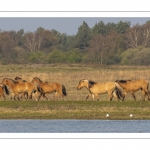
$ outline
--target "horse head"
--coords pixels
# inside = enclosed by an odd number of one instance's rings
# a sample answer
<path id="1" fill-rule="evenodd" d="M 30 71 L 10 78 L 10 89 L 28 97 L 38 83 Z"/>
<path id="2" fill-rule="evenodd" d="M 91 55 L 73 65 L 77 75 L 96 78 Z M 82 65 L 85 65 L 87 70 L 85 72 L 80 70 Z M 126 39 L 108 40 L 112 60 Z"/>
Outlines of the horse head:
<path id="1" fill-rule="evenodd" d="M 89 81 L 90 80 L 83 79 L 81 81 L 80 79 L 78 86 L 77 84 L 77 88 L 78 90 L 84 87 L 87 87 L 88 89 Z"/>

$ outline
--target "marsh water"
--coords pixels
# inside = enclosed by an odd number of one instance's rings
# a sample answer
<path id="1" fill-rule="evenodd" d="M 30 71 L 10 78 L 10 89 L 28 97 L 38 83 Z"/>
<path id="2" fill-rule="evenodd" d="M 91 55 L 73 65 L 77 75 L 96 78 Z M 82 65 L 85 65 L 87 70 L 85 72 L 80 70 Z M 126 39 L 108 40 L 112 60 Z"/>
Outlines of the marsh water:
<path id="1" fill-rule="evenodd" d="M 150 133 L 150 120 L 0 120 L 0 132 L 3 133 Z"/>

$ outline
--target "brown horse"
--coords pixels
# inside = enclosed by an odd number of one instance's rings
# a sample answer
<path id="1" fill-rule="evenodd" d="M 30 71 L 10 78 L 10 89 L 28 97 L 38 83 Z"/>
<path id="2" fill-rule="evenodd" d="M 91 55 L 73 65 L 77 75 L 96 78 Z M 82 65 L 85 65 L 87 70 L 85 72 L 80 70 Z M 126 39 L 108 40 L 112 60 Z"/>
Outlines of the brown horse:
<path id="1" fill-rule="evenodd" d="M 21 79 L 23 78 L 17 77 L 15 77 L 14 80 L 19 83 L 20 83 L 24 82 L 23 83 L 28 81 Z M 28 93 L 26 92 L 21 94 L 21 98 L 24 97 L 27 101 L 28 97 Z"/>
<path id="2" fill-rule="evenodd" d="M 65 96 L 67 95 L 65 86 L 62 84 L 55 82 L 51 83 L 47 82 L 42 82 L 42 80 L 37 77 L 34 77 L 32 81 L 32 83 L 38 84 L 37 85 L 38 92 L 40 92 L 40 95 L 38 99 L 38 101 L 41 97 L 42 96 L 46 98 L 48 101 L 48 97 L 45 95 L 48 93 L 55 93 L 54 96 L 54 101 L 56 97 L 57 99 L 57 94 L 58 94 L 64 98 L 64 96 Z"/>
<path id="3" fill-rule="evenodd" d="M 10 91 L 11 91 L 11 94 L 12 92 L 14 96 L 13 97 L 15 101 L 17 96 L 18 101 L 19 99 L 20 101 L 19 94 L 27 92 L 29 96 L 30 99 L 32 93 L 34 92 L 36 88 L 34 84 L 32 83 L 24 82 L 20 83 L 22 82 L 17 82 L 13 80 L 8 78 L 4 78 L 1 84 L 5 86 L 8 86 Z"/>
<path id="4" fill-rule="evenodd" d="M 144 97 L 144 102 L 146 99 L 146 95 L 148 96 L 148 100 L 150 100 L 149 93 L 149 89 L 148 91 L 149 85 L 148 81 L 147 81 L 143 79 L 139 79 L 137 80 L 116 80 L 115 82 L 119 84 L 124 90 L 124 96 L 123 100 L 124 100 L 127 93 L 131 93 L 133 97 L 135 100 L 136 102 L 136 98 L 134 92 L 139 91 L 137 90 L 141 90 Z"/>
<path id="5" fill-rule="evenodd" d="M 83 80 L 80 80 L 78 85 L 77 88 L 78 90 L 84 87 L 85 87 L 89 90 L 90 94 L 86 97 L 86 101 L 90 95 L 91 97 L 92 95 L 92 99 L 94 100 L 94 96 L 96 96 L 96 99 L 99 100 L 98 96 L 99 94 L 103 94 L 108 93 L 109 97 L 110 102 L 111 101 L 113 97 L 114 96 L 118 101 L 123 97 L 122 94 L 121 90 L 119 89 L 119 85 L 117 83 L 113 82 L 98 83 L 90 80 L 81 79 Z"/>

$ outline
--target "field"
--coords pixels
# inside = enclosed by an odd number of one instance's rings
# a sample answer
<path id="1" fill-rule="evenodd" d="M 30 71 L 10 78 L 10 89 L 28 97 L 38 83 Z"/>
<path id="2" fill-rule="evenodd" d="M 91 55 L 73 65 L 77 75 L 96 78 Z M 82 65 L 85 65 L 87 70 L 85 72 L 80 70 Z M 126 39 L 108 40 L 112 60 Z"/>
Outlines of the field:
<path id="1" fill-rule="evenodd" d="M 113 81 L 121 79 L 137 79 L 142 78 L 148 80 L 150 83 L 150 66 L 103 66 L 81 65 L 76 64 L 72 65 L 59 64 L 55 65 L 46 65 L 0 65 L 0 82 L 6 77 L 14 79 L 17 76 L 22 78 L 30 82 L 34 77 L 39 77 L 42 81 L 55 82 L 55 81 L 64 84 L 66 88 L 67 92 L 67 96 L 64 101 L 61 97 L 55 102 L 53 98 L 53 94 L 49 94 L 48 96 L 50 100 L 48 101 L 42 99 L 39 101 L 32 100 L 10 101 L 10 97 L 8 95 L 6 101 L 3 100 L 3 98 L 0 98 L 0 119 L 121 119 L 150 119 L 150 100 L 143 101 L 142 96 L 140 91 L 135 93 L 137 100 L 138 101 L 134 101 L 130 94 L 127 94 L 126 98 L 124 102 L 119 102 L 114 99 L 110 102 L 107 94 L 99 95 L 100 101 L 92 101 L 91 97 L 87 102 L 85 99 L 89 92 L 85 89 L 77 90 L 76 87 L 80 79 L 84 79 L 95 80 L 93 81 L 102 82 Z M 108 118 L 106 116 L 106 114 L 110 114 Z M 132 118 L 130 116 L 130 114 L 134 114 Z"/>

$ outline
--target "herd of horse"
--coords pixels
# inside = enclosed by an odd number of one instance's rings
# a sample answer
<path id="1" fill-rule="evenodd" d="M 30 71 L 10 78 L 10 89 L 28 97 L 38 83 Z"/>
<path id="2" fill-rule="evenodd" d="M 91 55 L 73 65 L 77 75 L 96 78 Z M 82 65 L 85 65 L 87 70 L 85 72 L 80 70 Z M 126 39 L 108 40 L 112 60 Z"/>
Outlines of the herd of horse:
<path id="1" fill-rule="evenodd" d="M 46 98 L 48 101 L 49 99 L 47 95 L 48 94 L 53 92 L 54 100 L 58 98 L 58 96 L 61 96 L 64 100 L 64 96 L 67 96 L 66 88 L 64 85 L 57 82 L 43 82 L 40 78 L 36 77 L 33 78 L 31 82 L 24 80 L 19 77 L 13 78 L 15 79 L 5 78 L 3 79 L 0 85 L 0 96 L 4 98 L 4 100 L 6 99 L 6 95 L 10 95 L 11 100 L 20 100 L 23 98 L 27 100 L 34 99 L 38 101 L 42 98 L 40 97 Z M 143 79 L 131 80 L 117 80 L 113 82 L 109 82 L 101 83 L 85 79 L 81 79 L 83 80 L 80 80 L 77 86 L 77 90 L 84 88 L 84 87 L 88 89 L 89 93 L 86 98 L 86 101 L 90 96 L 94 101 L 95 97 L 98 101 L 99 99 L 99 95 L 107 93 L 109 98 L 109 101 L 112 101 L 113 97 L 117 99 L 117 101 L 122 100 L 123 102 L 125 98 L 127 93 L 131 93 L 131 94 L 136 102 L 135 92 L 141 90 L 145 102 L 147 96 L 150 101 L 149 83 L 148 81 Z"/>
<path id="2" fill-rule="evenodd" d="M 55 82 L 49 83 L 51 82 L 43 82 L 40 78 L 36 77 L 35 76 L 31 82 L 21 79 L 23 78 L 17 77 L 15 79 L 5 78 L 3 79 L 1 84 L 0 87 L 0 97 L 1 95 L 4 99 L 5 101 L 6 97 L 5 95 L 10 95 L 11 100 L 20 100 L 21 98 L 28 99 L 34 99 L 38 101 L 39 101 L 41 97 L 45 98 L 48 100 L 47 94 L 52 93 L 54 94 L 54 99 L 57 98 L 58 94 L 63 97 L 67 95 L 65 86 L 62 84 Z"/>

